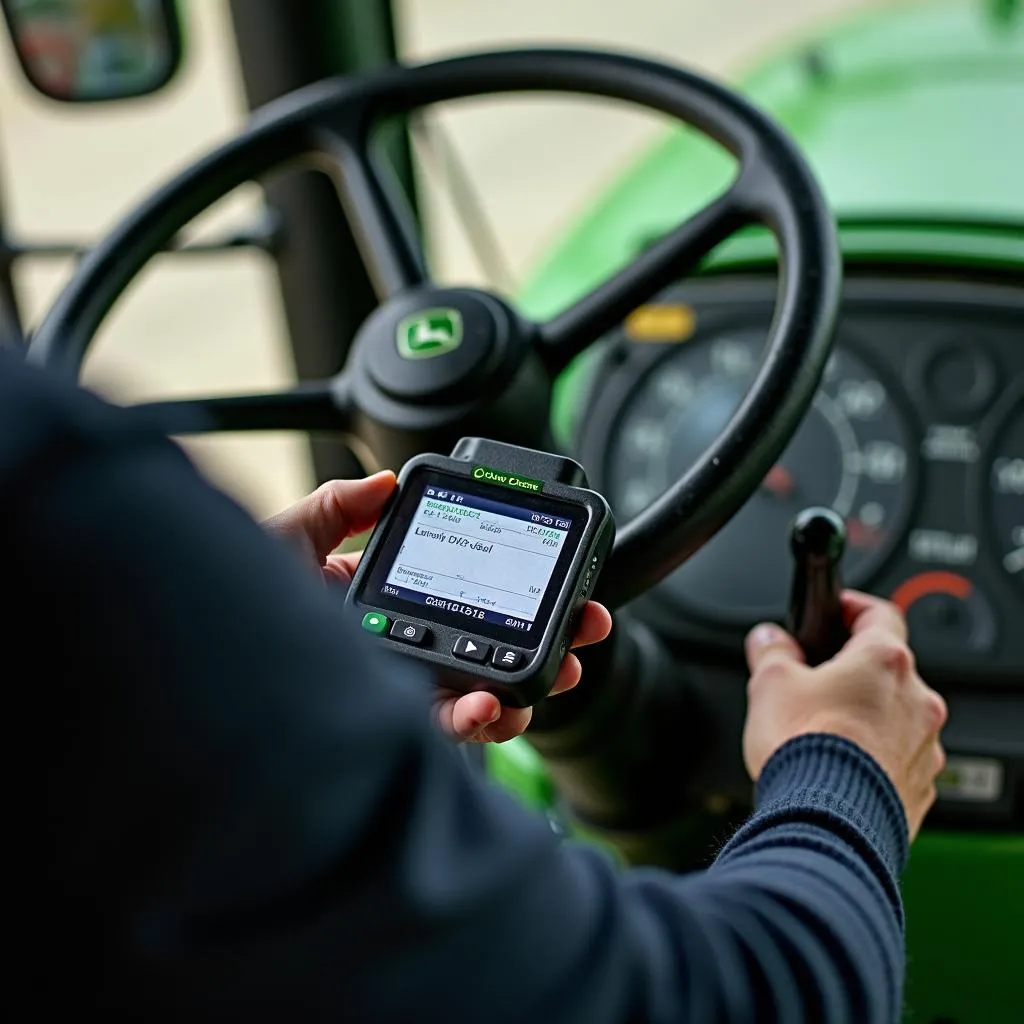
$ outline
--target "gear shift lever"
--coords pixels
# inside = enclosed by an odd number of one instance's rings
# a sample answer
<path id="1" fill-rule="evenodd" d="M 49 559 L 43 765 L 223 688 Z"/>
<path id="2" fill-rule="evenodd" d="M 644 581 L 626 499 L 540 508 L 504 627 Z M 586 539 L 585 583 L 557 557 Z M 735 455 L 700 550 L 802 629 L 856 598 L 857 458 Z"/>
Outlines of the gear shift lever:
<path id="1" fill-rule="evenodd" d="M 842 519 L 832 509 L 811 506 L 794 517 L 790 529 L 790 545 L 794 560 L 794 571 L 787 627 L 805 652 L 808 665 L 815 666 L 836 655 L 848 638 L 840 600 L 842 587 L 841 562 L 846 540 L 846 530 Z"/>

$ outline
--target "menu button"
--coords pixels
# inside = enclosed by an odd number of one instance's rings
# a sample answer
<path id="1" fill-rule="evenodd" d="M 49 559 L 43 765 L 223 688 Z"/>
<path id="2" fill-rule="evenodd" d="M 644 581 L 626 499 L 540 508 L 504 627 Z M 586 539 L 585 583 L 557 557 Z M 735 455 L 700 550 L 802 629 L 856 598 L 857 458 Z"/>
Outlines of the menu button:
<path id="1" fill-rule="evenodd" d="M 492 661 L 493 665 L 498 668 L 509 671 L 515 670 L 520 664 L 523 657 L 522 653 L 512 648 L 506 647 L 498 647 L 495 651 Z"/>

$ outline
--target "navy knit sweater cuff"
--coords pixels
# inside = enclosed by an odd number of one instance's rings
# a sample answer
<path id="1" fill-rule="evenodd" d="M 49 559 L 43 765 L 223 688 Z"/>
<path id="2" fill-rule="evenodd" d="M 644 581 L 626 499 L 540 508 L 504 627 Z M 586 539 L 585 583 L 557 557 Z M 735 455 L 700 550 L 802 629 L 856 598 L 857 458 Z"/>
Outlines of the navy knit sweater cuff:
<path id="1" fill-rule="evenodd" d="M 780 804 L 803 806 L 832 818 L 847 818 L 864 834 L 895 876 L 899 876 L 905 867 L 909 848 L 908 828 L 903 806 L 889 777 L 874 759 L 853 742 L 831 734 L 804 734 L 784 743 L 765 764 L 756 787 L 757 809 L 763 813 Z"/>

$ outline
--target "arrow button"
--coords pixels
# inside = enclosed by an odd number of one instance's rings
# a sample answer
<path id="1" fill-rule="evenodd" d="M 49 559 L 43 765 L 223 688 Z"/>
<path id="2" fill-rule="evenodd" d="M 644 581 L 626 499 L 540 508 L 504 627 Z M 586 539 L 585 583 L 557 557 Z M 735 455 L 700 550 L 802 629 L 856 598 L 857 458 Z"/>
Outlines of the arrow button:
<path id="1" fill-rule="evenodd" d="M 481 663 L 486 662 L 491 652 L 491 646 L 476 639 L 465 636 L 461 636 L 456 639 L 452 652 L 455 657 L 465 660 Z"/>

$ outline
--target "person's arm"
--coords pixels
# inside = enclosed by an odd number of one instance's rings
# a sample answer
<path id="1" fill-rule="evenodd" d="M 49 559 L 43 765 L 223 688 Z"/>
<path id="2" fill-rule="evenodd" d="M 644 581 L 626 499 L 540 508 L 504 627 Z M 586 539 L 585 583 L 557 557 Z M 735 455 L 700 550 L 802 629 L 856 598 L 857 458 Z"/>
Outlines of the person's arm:
<path id="1" fill-rule="evenodd" d="M 897 1021 L 900 1017 L 904 967 L 903 913 L 897 882 L 907 857 L 906 821 L 899 798 L 880 766 L 846 738 L 816 733 L 789 740 L 767 763 L 757 786 L 757 812 L 726 845 L 702 883 L 707 898 L 718 905 L 718 914 L 730 921 L 736 946 L 755 968 L 750 975 L 754 984 L 746 1000 L 762 986 L 776 1008 L 789 1007 L 789 1015 L 738 1013 L 735 1019 L 830 1021 Z"/>
<path id="2" fill-rule="evenodd" d="M 386 656 L 341 616 L 341 604 L 230 501 L 204 484 L 170 442 L 129 432 L 122 414 L 19 370 L 0 380 L 0 510 L 11 660 L 35 658 L 30 722 L 46 724 L 40 736 L 48 819 L 42 914 L 56 923 L 46 951 L 57 975 L 84 968 L 75 1000 L 114 1017 L 177 1019 L 584 1022 L 751 1020 L 893 1020 L 897 1015 L 901 966 L 898 905 L 891 880 L 902 859 L 903 832 L 889 782 L 859 751 L 838 760 L 811 737 L 796 740 L 764 769 L 765 808 L 729 846 L 712 872 L 686 880 L 655 871 L 618 874 L 600 854 L 557 842 L 544 821 L 477 780 L 429 721 L 428 679 L 403 659 Z M 844 790 L 847 798 L 820 814 L 821 788 Z M 36 995 L 41 1004 L 66 994 L 59 985 Z"/>

